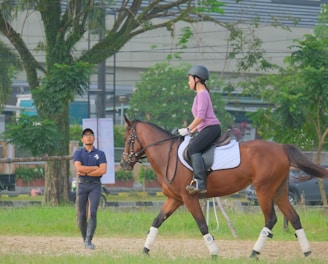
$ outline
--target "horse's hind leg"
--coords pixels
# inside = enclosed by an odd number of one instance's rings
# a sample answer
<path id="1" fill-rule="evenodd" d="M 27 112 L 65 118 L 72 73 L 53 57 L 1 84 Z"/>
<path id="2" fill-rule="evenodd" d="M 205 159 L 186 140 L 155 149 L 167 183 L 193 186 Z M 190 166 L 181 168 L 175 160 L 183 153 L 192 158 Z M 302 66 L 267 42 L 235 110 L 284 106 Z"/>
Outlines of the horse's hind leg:
<path id="1" fill-rule="evenodd" d="M 202 234 L 209 251 L 213 259 L 217 258 L 218 253 L 218 249 L 217 245 L 214 240 L 214 238 L 208 231 L 208 226 L 199 203 L 198 196 L 192 196 L 188 195 L 188 199 L 185 199 L 184 202 L 186 206 L 189 210 L 196 222 Z"/>
<path id="2" fill-rule="evenodd" d="M 305 258 L 311 254 L 311 250 L 310 245 L 308 241 L 300 220 L 299 216 L 293 207 L 290 203 L 287 195 L 284 195 L 283 198 L 280 198 L 278 193 L 276 200 L 275 198 L 275 201 L 280 210 L 291 224 L 295 230 L 295 235 L 297 238 L 299 242 L 301 249 L 304 254 Z"/>
<path id="3" fill-rule="evenodd" d="M 261 252 L 267 239 L 267 238 L 271 238 L 273 237 L 272 230 L 277 221 L 277 217 L 275 212 L 273 203 L 272 199 L 268 199 L 269 195 L 267 196 L 263 196 L 261 197 L 266 197 L 265 199 L 261 198 L 259 198 L 262 196 L 257 193 L 260 204 L 265 220 L 265 225 L 260 233 L 260 234 L 253 248 L 250 258 L 257 258 L 257 257 Z"/>
<path id="4" fill-rule="evenodd" d="M 143 252 L 148 255 L 151 248 L 154 243 L 158 233 L 158 230 L 162 223 L 172 214 L 173 214 L 176 209 L 182 205 L 182 202 L 179 201 L 169 197 L 165 202 L 156 218 L 154 220 L 148 232 L 146 240 L 144 245 L 144 249 Z"/>

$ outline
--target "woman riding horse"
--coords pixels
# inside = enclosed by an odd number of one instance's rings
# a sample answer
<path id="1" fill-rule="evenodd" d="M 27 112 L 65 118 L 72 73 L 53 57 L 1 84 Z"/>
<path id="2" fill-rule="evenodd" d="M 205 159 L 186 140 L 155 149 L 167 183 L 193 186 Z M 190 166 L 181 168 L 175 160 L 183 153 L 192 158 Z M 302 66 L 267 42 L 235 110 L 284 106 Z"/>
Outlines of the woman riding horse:
<path id="1" fill-rule="evenodd" d="M 178 131 L 181 136 L 185 136 L 191 133 L 199 132 L 188 147 L 187 153 L 190 158 L 193 169 L 193 179 L 189 185 L 186 188 L 189 193 L 193 194 L 197 192 L 202 193 L 206 193 L 206 183 L 205 179 L 207 174 L 204 162 L 201 153 L 220 137 L 221 133 L 220 123 L 215 115 L 210 95 L 206 82 L 209 78 L 209 73 L 206 67 L 199 65 L 195 65 L 189 70 L 188 74 L 189 80 L 188 84 L 190 89 L 196 91 L 192 107 L 193 120 L 188 127 L 179 129 Z"/>

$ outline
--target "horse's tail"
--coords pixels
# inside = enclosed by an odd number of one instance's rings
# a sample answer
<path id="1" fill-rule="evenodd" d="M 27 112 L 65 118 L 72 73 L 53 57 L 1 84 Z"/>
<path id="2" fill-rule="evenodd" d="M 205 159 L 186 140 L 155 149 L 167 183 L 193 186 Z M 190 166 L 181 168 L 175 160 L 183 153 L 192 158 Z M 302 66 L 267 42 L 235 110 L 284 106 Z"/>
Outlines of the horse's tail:
<path id="1" fill-rule="evenodd" d="M 283 145 L 284 150 L 288 157 L 290 162 L 291 166 L 295 167 L 303 171 L 311 176 L 322 178 L 328 178 L 328 170 L 318 165 L 313 162 L 308 158 L 294 145 L 288 144 L 284 144 L 286 145 Z"/>

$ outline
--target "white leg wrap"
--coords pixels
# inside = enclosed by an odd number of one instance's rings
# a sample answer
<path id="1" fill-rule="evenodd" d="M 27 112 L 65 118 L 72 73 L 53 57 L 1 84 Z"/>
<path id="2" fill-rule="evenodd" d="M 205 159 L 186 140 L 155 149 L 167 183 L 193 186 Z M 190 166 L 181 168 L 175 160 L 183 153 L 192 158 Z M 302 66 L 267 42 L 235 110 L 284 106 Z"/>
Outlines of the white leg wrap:
<path id="1" fill-rule="evenodd" d="M 310 245 L 306 237 L 305 233 L 303 229 L 298 229 L 300 230 L 296 230 L 296 236 L 299 242 L 301 249 L 303 252 L 304 253 L 312 252 L 311 251 Z"/>
<path id="2" fill-rule="evenodd" d="M 150 249 L 151 247 L 154 243 L 158 233 L 158 228 L 152 227 L 150 227 L 146 240 L 144 246 L 145 248 Z"/>
<path id="3" fill-rule="evenodd" d="M 260 253 L 268 237 L 272 237 L 272 235 L 271 230 L 265 227 L 264 227 L 261 232 L 253 248 L 253 250 L 259 253 Z"/>
<path id="4" fill-rule="evenodd" d="M 210 253 L 212 255 L 218 255 L 218 249 L 217 244 L 216 244 L 212 235 L 208 233 L 209 234 L 204 235 L 203 237 Z"/>

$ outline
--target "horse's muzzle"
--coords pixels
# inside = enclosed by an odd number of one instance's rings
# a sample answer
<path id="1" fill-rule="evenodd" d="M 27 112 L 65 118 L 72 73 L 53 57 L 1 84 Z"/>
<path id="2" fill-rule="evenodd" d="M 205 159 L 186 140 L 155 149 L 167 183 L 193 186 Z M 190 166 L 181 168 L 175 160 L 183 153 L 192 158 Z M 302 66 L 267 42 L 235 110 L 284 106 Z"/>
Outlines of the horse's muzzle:
<path id="1" fill-rule="evenodd" d="M 125 170 L 129 170 L 129 171 L 133 170 L 133 167 L 130 163 L 123 159 L 121 159 L 120 164 L 121 167 Z"/>

